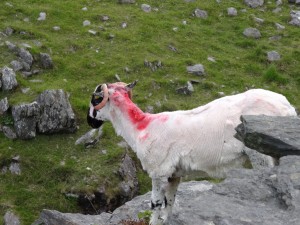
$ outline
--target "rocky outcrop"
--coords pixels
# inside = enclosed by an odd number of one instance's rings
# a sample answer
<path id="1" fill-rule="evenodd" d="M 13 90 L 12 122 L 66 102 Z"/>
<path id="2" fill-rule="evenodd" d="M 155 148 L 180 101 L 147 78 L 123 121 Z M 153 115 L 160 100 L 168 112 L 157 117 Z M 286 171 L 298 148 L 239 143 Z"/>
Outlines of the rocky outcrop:
<path id="1" fill-rule="evenodd" d="M 30 139 L 35 137 L 36 135 L 36 126 L 40 113 L 40 108 L 36 101 L 30 104 L 23 104 L 12 107 L 12 113 L 14 121 L 14 127 L 18 138 L 23 139 Z"/>
<path id="2" fill-rule="evenodd" d="M 246 116 L 242 116 L 241 119 L 242 123 L 236 128 L 237 133 L 236 137 L 243 142 L 248 147 L 264 154 L 277 158 L 288 155 L 300 155 L 300 117 L 281 117 L 263 116 L 265 115 L 258 116 L 254 116 L 248 115 Z"/>
<path id="3" fill-rule="evenodd" d="M 18 83 L 16 79 L 16 75 L 14 71 L 10 68 L 5 66 L 0 72 L 1 72 L 0 76 L 2 85 L 2 89 L 5 91 L 9 91 L 15 89 L 18 85 Z"/>
<path id="4" fill-rule="evenodd" d="M 63 90 L 59 89 L 60 90 L 47 90 L 40 94 L 37 99 L 37 103 L 39 104 L 41 113 L 38 122 L 38 132 L 43 133 L 71 132 L 77 131 L 76 121 L 75 120 L 75 115 L 69 102 L 67 94 Z"/>
<path id="5" fill-rule="evenodd" d="M 300 156 L 287 156 L 280 159 L 280 164 L 272 169 L 268 168 L 257 170 L 241 169 L 243 170 L 233 170 L 228 174 L 228 178 L 219 184 L 215 184 L 205 181 L 198 182 L 193 181 L 180 184 L 173 212 L 173 217 L 170 224 L 175 225 L 209 224 L 222 225 L 226 224 L 235 225 L 239 225 L 243 224 L 252 225 L 262 224 L 267 225 L 295 225 L 299 224 L 300 202 L 300 189 L 299 185 L 300 181 Z M 79 216 L 76 214 L 65 214 L 54 211 L 44 210 L 41 214 L 39 221 L 49 225 L 58 223 L 53 223 L 56 217 L 63 218 L 58 222 L 62 225 L 71 224 L 78 225 L 94 223 L 98 225 L 119 224 L 123 220 L 138 220 L 138 213 L 146 210 L 150 210 L 150 192 L 146 194 L 135 198 L 119 208 L 115 210 L 112 214 L 104 213 L 98 216 L 94 216 L 86 217 L 88 222 L 84 223 L 82 221 L 71 223 Z"/>

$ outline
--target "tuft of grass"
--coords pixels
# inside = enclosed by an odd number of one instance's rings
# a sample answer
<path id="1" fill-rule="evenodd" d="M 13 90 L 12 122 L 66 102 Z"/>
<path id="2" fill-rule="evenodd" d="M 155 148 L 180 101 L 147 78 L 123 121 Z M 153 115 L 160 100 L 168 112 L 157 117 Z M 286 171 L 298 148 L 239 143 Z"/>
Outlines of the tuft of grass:
<path id="1" fill-rule="evenodd" d="M 272 82 L 276 83 L 280 85 L 284 85 L 288 83 L 288 79 L 284 77 L 278 72 L 275 65 L 273 64 L 271 64 L 263 74 L 263 78 L 268 82 Z"/>

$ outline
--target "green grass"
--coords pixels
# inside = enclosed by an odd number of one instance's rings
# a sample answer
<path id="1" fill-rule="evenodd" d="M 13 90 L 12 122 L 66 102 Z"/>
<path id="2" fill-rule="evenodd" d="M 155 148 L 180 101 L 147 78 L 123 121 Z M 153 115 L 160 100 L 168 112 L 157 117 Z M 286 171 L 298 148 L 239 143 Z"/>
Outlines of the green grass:
<path id="1" fill-rule="evenodd" d="M 299 48 L 300 28 L 288 25 L 290 8 L 285 2 L 281 13 L 275 14 L 271 11 L 276 8 L 275 3 L 266 3 L 264 12 L 246 7 L 241 1 L 224 0 L 219 4 L 214 1 L 198 1 L 187 3 L 182 0 L 146 1 L 136 0 L 137 4 L 121 5 L 111 0 L 47 0 L 43 1 L 33 0 L 9 0 L 13 7 L 6 5 L 6 1 L 0 3 L 0 31 L 10 26 L 15 30 L 14 34 L 7 38 L 0 36 L 0 67 L 7 65 L 17 57 L 6 48 L 5 40 L 20 45 L 26 43 L 32 46 L 31 53 L 37 55 L 41 52 L 50 53 L 54 62 L 54 68 L 27 79 L 17 72 L 18 88 L 12 92 L 0 92 L 0 99 L 7 97 L 11 105 L 34 101 L 39 94 L 47 89 L 63 89 L 70 93 L 70 101 L 76 114 L 79 130 L 74 134 L 39 135 L 32 141 L 9 140 L 0 132 L 0 165 L 7 164 L 16 154 L 21 157 L 22 176 L 13 176 L 9 174 L 0 174 L 0 223 L 5 212 L 10 209 L 20 216 L 23 224 L 30 224 L 36 219 L 43 208 L 55 209 L 64 212 L 76 212 L 80 210 L 73 199 L 66 198 L 64 193 L 85 191 L 91 193 L 104 183 L 109 193 L 113 196 L 119 178 L 116 174 L 121 158 L 124 152 L 117 144 L 122 139 L 115 135 L 112 126 L 108 123 L 104 125 L 104 136 L 94 148 L 85 150 L 82 146 L 74 146 L 76 139 L 89 130 L 85 118 L 90 95 L 96 85 L 105 82 L 116 82 L 115 73 L 125 82 L 140 80 L 134 91 L 134 100 L 143 110 L 149 105 L 154 106 L 156 112 L 167 110 L 190 109 L 215 99 L 220 91 L 228 95 L 234 92 L 241 92 L 250 87 L 263 88 L 284 94 L 296 108 L 300 108 Z M 178 95 L 175 90 L 190 80 L 200 80 L 199 84 L 194 85 L 195 92 L 190 96 Z M 207 75 L 202 78 L 186 73 L 186 66 L 200 63 L 204 65 Z M 246 27 L 256 27 L 262 32 L 262 38 L 258 40 L 245 38 L 242 33 Z M 140 193 L 150 190 L 151 182 L 145 173 L 139 168 Z M 144 60 L 152 61 L 159 60 L 163 63 L 163 67 L 154 72 L 144 66 Z M 271 65 L 267 60 L 267 51 L 275 50 L 281 54 L 281 60 Z M 192 13 L 197 8 L 207 10 L 209 16 L 205 20 L 193 17 Z M 159 9 L 146 14 L 139 8 L 143 2 Z M 238 17 L 227 17 L 227 7 L 234 7 L 238 9 Z M 47 21 L 36 21 L 41 11 L 47 12 Z M 0 117 L 1 124 L 11 124 L 11 117 Z M 285 30 L 277 31 L 274 22 L 287 26 Z M 254 22 L 253 15 L 266 20 L 260 25 Z M 273 35 L 282 35 L 281 39 L 277 41 L 268 40 Z M 87 27 L 82 26 L 83 20 L 91 20 L 91 25 Z M 20 91 L 25 87 L 30 87 L 30 92 L 26 95 Z M 216 64 L 207 60 L 208 55 L 216 58 Z M 43 83 L 31 83 L 30 79 L 41 79 Z M 104 23 L 101 19 L 104 14 L 111 18 Z M 169 44 L 177 48 L 177 52 L 170 51 Z M 128 28 L 121 28 L 121 22 L 127 22 Z M 96 36 L 87 32 L 91 29 L 97 31 Z M 60 26 L 62 30 L 54 31 L 52 26 Z M 159 89 L 153 89 L 153 82 L 160 85 Z M 106 155 L 99 153 L 104 149 L 108 151 Z M 88 11 L 82 11 L 82 7 L 87 7 Z M 187 21 L 187 25 L 183 25 L 182 20 Z M 109 38 L 110 34 L 115 35 L 113 39 Z M 156 106 L 159 100 L 162 106 Z M 245 7 L 248 12 L 241 12 Z M 23 22 L 26 17 L 30 22 Z M 126 66 L 131 71 L 125 72 Z M 175 26 L 178 30 L 172 31 Z"/>

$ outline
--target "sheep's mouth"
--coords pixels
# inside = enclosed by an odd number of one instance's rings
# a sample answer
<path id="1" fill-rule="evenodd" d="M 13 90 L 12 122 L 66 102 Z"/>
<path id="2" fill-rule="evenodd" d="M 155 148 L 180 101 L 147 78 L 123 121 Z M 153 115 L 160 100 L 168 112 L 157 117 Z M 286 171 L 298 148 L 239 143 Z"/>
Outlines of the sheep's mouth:
<path id="1" fill-rule="evenodd" d="M 87 122 L 89 125 L 90 126 L 95 129 L 100 128 L 101 126 L 104 122 L 105 121 L 99 120 L 90 116 L 89 110 L 88 109 L 87 116 Z"/>

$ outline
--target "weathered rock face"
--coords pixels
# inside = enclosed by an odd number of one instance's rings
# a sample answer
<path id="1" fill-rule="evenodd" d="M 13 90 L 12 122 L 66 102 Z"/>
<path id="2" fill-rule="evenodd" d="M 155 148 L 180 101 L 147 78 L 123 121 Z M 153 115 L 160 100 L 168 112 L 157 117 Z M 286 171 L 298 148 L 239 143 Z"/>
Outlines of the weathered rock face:
<path id="1" fill-rule="evenodd" d="M 47 69 L 52 69 L 53 67 L 53 63 L 52 59 L 49 54 L 45 53 L 40 53 L 40 59 L 42 67 L 42 68 Z"/>
<path id="2" fill-rule="evenodd" d="M 13 213 L 9 211 L 4 215 L 4 225 L 19 225 L 21 224 L 19 218 Z"/>
<path id="3" fill-rule="evenodd" d="M 5 98 L 1 99 L 0 102 L 0 115 L 2 115 L 8 110 L 9 106 L 8 101 L 6 96 Z"/>
<path id="4" fill-rule="evenodd" d="M 175 225 L 211 224 L 220 225 L 228 224 L 233 225 L 255 225 L 259 224 L 270 225 L 298 225 L 300 221 L 299 217 L 300 209 L 300 156 L 287 156 L 280 159 L 280 164 L 272 169 L 268 168 L 257 170 L 252 170 L 244 169 L 231 171 L 226 180 L 218 184 L 213 184 L 206 181 L 197 182 L 193 181 L 180 184 L 173 211 L 173 217 L 170 224 Z M 123 220 L 131 220 L 138 219 L 137 214 L 142 211 L 146 210 L 150 210 L 150 198 L 151 194 L 150 192 L 142 196 L 139 196 L 114 211 L 111 215 L 104 213 L 99 216 L 94 220 L 94 224 L 119 224 Z M 69 224 L 68 221 L 73 221 L 78 215 L 57 213 L 56 211 L 43 210 L 39 221 L 49 225 L 56 223 L 51 223 L 55 216 L 65 219 L 59 221 L 61 225 Z M 83 225 L 81 221 L 73 225 Z M 47 218 L 44 214 L 51 215 Z M 91 216 L 89 219 L 96 218 Z"/>
<path id="5" fill-rule="evenodd" d="M 264 4 L 264 0 L 244 0 L 245 4 L 252 8 L 256 8 L 263 5 Z"/>
<path id="6" fill-rule="evenodd" d="M 237 134 L 237 138 L 242 141 L 243 141 L 246 146 L 250 148 L 271 156 L 277 158 L 288 155 L 300 155 L 300 134 L 299 130 L 300 126 L 300 117 L 281 117 L 263 116 L 265 115 L 257 116 L 252 116 L 248 115 L 241 117 L 242 124 L 241 124 L 236 128 Z"/>
<path id="7" fill-rule="evenodd" d="M 16 79 L 16 75 L 14 71 L 10 68 L 5 66 L 1 71 L 2 75 L 1 78 L 2 84 L 2 88 L 4 91 L 8 91 L 13 89 L 17 87 L 18 84 Z"/>
<path id="8" fill-rule="evenodd" d="M 43 133 L 71 132 L 75 132 L 77 129 L 75 118 L 75 115 L 68 100 L 68 96 L 64 91 L 60 89 L 61 90 L 47 90 L 38 96 L 37 101 L 40 107 L 40 113 L 41 111 L 40 117 L 38 121 L 38 132 Z"/>
<path id="9" fill-rule="evenodd" d="M 23 104 L 16 106 L 15 105 L 12 109 L 12 113 L 14 121 L 14 125 L 17 136 L 21 139 L 30 139 L 35 137 L 36 135 L 36 127 L 37 123 L 40 113 L 40 108 L 36 101 L 32 103 L 28 104 Z"/>

